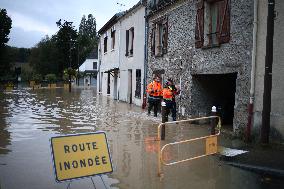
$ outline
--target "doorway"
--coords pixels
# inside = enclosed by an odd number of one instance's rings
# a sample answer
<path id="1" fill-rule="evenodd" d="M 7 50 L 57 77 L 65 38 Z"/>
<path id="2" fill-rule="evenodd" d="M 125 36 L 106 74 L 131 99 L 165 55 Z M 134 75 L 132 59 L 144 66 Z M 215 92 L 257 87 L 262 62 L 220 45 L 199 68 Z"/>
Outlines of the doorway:
<path id="1" fill-rule="evenodd" d="M 113 94 L 114 100 L 117 100 L 118 99 L 117 94 L 117 87 L 118 73 L 116 72 L 114 72 L 114 89 Z"/>
<path id="2" fill-rule="evenodd" d="M 108 72 L 107 81 L 107 95 L 110 95 L 110 72 Z"/>
<path id="3" fill-rule="evenodd" d="M 205 74 L 193 75 L 192 101 L 193 109 L 193 114 L 200 116 L 209 115 L 211 114 L 211 110 L 212 106 L 216 106 L 217 110 L 217 114 L 221 117 L 223 124 L 231 125 L 233 124 L 234 112 L 235 99 L 236 85 L 237 73 L 231 73 L 227 74 Z"/>
<path id="4" fill-rule="evenodd" d="M 128 71 L 128 95 L 127 93 L 128 99 L 128 103 L 132 104 L 132 71 L 130 68 Z"/>

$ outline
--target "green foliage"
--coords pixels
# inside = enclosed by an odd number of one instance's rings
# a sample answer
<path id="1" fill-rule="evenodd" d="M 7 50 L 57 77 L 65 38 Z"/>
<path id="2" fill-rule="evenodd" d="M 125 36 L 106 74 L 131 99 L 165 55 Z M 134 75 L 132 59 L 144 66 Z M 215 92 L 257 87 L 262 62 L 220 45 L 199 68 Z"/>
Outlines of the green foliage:
<path id="1" fill-rule="evenodd" d="M 12 74 L 11 72 L 11 68 L 10 57 L 7 50 L 7 46 L 5 44 L 9 41 L 9 37 L 8 36 L 10 32 L 10 30 L 12 26 L 12 22 L 11 18 L 7 15 L 7 13 L 6 9 L 0 9 L 0 80 L 5 81 L 5 80 L 9 80 Z"/>
<path id="2" fill-rule="evenodd" d="M 32 72 L 28 70 L 23 69 L 22 74 L 21 72 L 21 77 L 22 81 L 28 81 L 32 80 Z"/>
<path id="3" fill-rule="evenodd" d="M 7 13 L 6 9 L 0 9 L 0 48 L 4 46 L 4 44 L 6 44 L 9 40 L 8 36 L 10 32 L 10 30 L 12 27 L 12 22 L 11 18 L 7 15 Z"/>
<path id="4" fill-rule="evenodd" d="M 69 80 L 69 76 L 70 74 L 71 78 L 75 78 L 77 75 L 76 69 L 70 68 L 66 68 L 68 69 L 64 69 L 63 76 L 63 78 L 64 82 L 68 82 Z"/>
<path id="5" fill-rule="evenodd" d="M 35 81 L 36 84 L 38 84 L 42 81 L 42 77 L 41 74 L 33 74 L 31 79 L 34 81 Z"/>
<path id="6" fill-rule="evenodd" d="M 57 64 L 58 58 L 58 53 L 56 48 L 56 44 L 55 37 L 50 38 L 47 36 L 41 40 L 37 45 L 37 46 L 31 49 L 31 55 L 29 59 L 31 65 L 33 69 L 36 73 L 40 73 L 43 75 L 47 75 L 45 74 L 52 73 L 59 74 L 58 63 Z"/>
<path id="7" fill-rule="evenodd" d="M 78 41 L 80 62 L 80 65 L 84 62 L 86 58 L 90 53 L 93 49 L 97 48 L 98 38 L 96 28 L 96 20 L 93 16 L 92 14 L 89 14 L 87 20 L 84 14 L 83 16 L 79 27 Z"/>
<path id="8" fill-rule="evenodd" d="M 77 36 L 78 36 L 77 32 L 71 22 L 64 21 L 63 25 L 60 19 L 57 23 L 59 30 L 57 33 L 56 38 L 56 46 L 59 54 L 58 59 L 59 73 L 62 73 L 65 68 L 70 67 L 74 68 L 78 67 L 77 58 L 77 52 L 76 48 Z"/>
<path id="9" fill-rule="evenodd" d="M 8 76 L 12 74 L 11 69 L 12 64 L 11 63 L 10 59 L 11 59 L 10 57 L 6 46 L 2 46 L 4 47 L 0 47 L 0 76 L 1 80 L 6 80 L 4 79 L 8 77 Z"/>
<path id="10" fill-rule="evenodd" d="M 45 78 L 48 82 L 49 83 L 55 83 L 57 79 L 55 74 L 47 74 L 45 77 Z"/>
<path id="11" fill-rule="evenodd" d="M 74 76 L 78 75 L 77 74 L 76 70 L 71 68 L 68 68 L 64 70 L 64 75 L 70 76 L 68 75 Z"/>

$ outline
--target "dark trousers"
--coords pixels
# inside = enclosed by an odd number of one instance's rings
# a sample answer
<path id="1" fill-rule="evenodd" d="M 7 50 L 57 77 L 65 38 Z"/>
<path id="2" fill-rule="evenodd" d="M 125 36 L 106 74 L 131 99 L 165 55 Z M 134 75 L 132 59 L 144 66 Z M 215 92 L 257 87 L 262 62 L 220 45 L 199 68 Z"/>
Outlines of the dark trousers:
<path id="1" fill-rule="evenodd" d="M 161 100 L 157 98 L 156 99 L 154 98 L 150 98 L 152 97 L 148 98 L 148 114 L 150 114 L 153 107 L 154 107 L 154 116 L 157 117 L 158 106 L 159 108 L 161 101 Z"/>
<path id="2" fill-rule="evenodd" d="M 173 121 L 176 121 L 176 102 L 174 101 L 165 101 L 166 103 L 166 110 L 165 114 L 166 112 L 166 115 L 167 119 L 170 112 L 172 113 L 172 117 Z"/>

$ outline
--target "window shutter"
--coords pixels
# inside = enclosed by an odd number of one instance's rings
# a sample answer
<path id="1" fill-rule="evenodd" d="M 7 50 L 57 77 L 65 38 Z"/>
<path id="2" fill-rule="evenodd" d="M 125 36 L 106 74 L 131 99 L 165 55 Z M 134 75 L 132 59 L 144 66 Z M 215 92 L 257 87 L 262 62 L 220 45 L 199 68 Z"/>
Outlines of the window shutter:
<path id="1" fill-rule="evenodd" d="M 163 46 L 162 52 L 163 54 L 167 53 L 168 41 L 168 19 L 164 19 L 166 20 L 163 22 L 163 29 L 162 44 L 162 48 Z"/>
<path id="2" fill-rule="evenodd" d="M 133 50 L 134 36 L 134 28 L 131 28 L 132 33 L 131 31 L 132 35 L 131 47 L 130 51 L 131 49 L 131 54 L 133 54 Z"/>
<path id="3" fill-rule="evenodd" d="M 160 56 L 161 54 L 161 49 L 162 45 L 161 43 L 162 41 L 160 39 L 161 35 L 160 37 L 160 25 L 156 23 L 155 26 L 156 24 L 155 30 L 156 28 L 155 33 L 155 56 Z"/>
<path id="4" fill-rule="evenodd" d="M 126 52 L 125 56 L 128 56 L 128 52 L 129 42 L 129 30 L 126 30 Z"/>
<path id="5" fill-rule="evenodd" d="M 151 36 L 151 40 L 150 38 L 151 42 L 151 51 L 153 57 L 155 54 L 155 30 L 156 30 L 155 26 L 152 27 Z"/>
<path id="6" fill-rule="evenodd" d="M 196 4 L 197 11 L 196 15 L 196 19 L 195 34 L 195 46 L 196 48 L 200 48 L 203 47 L 204 41 L 204 0 L 199 0 Z"/>
<path id="7" fill-rule="evenodd" d="M 224 0 L 222 1 L 224 2 L 220 3 L 219 12 L 221 16 L 220 25 L 219 41 L 220 45 L 222 43 L 228 43 L 230 40 L 230 0 Z"/>

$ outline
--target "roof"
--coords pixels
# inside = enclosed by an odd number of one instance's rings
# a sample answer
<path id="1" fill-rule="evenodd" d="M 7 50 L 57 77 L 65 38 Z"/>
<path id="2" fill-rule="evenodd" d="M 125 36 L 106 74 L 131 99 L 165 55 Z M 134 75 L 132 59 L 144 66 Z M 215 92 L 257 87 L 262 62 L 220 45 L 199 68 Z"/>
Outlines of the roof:
<path id="1" fill-rule="evenodd" d="M 102 28 L 97 32 L 100 34 L 102 34 L 113 25 L 117 22 L 120 17 L 124 14 L 124 10 L 123 12 L 116 13 Z"/>
<path id="2" fill-rule="evenodd" d="M 98 59 L 98 48 L 94 48 L 89 54 L 86 58 L 87 59 Z"/>
<path id="3" fill-rule="evenodd" d="M 129 13 L 130 13 L 138 7 L 144 3 L 140 0 L 140 1 L 131 8 L 125 11 L 123 15 L 120 17 L 123 17 L 127 15 Z"/>
<path id="4" fill-rule="evenodd" d="M 98 32 L 100 34 L 102 34 L 106 31 L 112 26 L 120 19 L 125 16 L 129 13 L 131 12 L 138 7 L 143 4 L 144 1 L 141 1 L 141 0 L 131 8 L 125 11 L 120 12 L 115 14 Z"/>

